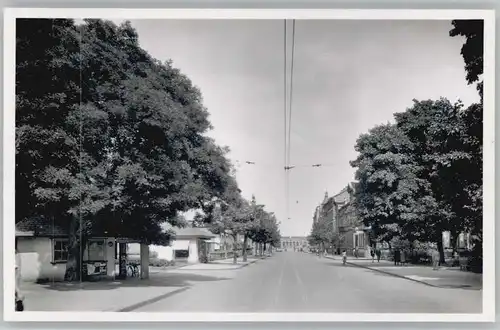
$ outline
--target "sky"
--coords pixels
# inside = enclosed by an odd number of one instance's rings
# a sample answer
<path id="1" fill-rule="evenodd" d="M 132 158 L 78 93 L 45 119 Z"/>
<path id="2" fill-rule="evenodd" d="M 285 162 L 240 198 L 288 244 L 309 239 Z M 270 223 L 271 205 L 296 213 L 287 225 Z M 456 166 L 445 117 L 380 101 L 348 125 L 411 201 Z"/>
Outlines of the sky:
<path id="1" fill-rule="evenodd" d="M 354 147 L 358 136 L 373 127 L 393 120 L 393 113 L 404 111 L 412 105 L 412 100 L 435 99 L 444 96 L 453 102 L 460 98 L 466 105 L 479 100 L 474 86 L 466 86 L 463 58 L 459 55 L 464 39 L 449 37 L 451 21 L 296 20 L 295 29 L 295 55 L 294 62 L 290 151 L 290 164 L 300 166 L 290 171 L 289 206 L 287 213 L 285 186 L 284 152 L 284 20 L 180 20 L 132 20 L 132 25 L 137 29 L 140 45 L 154 57 L 162 61 L 170 60 L 200 88 L 214 128 L 209 134 L 221 145 L 228 146 L 231 150 L 229 157 L 237 167 L 237 180 L 244 196 L 248 199 L 253 195 L 279 218 L 281 235 L 307 236 L 310 231 L 315 207 L 322 201 L 326 191 L 330 196 L 339 192 L 354 178 L 355 169 L 348 163 L 357 157 Z M 290 62 L 292 36 L 289 32 L 288 41 L 288 76 L 291 70 Z M 299 165 L 326 164 L 318 169 Z M 244 161 L 253 161 L 256 165 L 246 165 Z M 287 29 L 291 33 L 292 22 Z"/>

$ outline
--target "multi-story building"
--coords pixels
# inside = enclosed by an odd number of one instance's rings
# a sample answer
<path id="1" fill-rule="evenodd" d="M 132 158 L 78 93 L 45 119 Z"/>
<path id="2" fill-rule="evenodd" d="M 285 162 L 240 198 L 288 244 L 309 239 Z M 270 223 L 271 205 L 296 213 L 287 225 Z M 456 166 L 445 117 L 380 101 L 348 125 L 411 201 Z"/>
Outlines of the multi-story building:
<path id="1" fill-rule="evenodd" d="M 352 255 L 356 249 L 359 257 L 369 256 L 371 247 L 369 239 L 369 228 L 366 229 L 362 221 L 358 216 L 354 204 L 355 194 L 358 184 L 357 182 L 351 182 L 337 194 L 334 196 L 337 207 L 337 218 L 338 230 L 340 238 L 340 242 L 339 246 L 341 250 L 346 250 L 349 255 Z"/>
<path id="2" fill-rule="evenodd" d="M 319 207 L 319 219 L 326 222 L 326 223 L 331 225 L 334 232 L 337 231 L 337 225 L 336 221 L 337 209 L 335 203 L 334 197 L 328 197 L 328 193 L 326 191 L 324 199 L 322 203 Z"/>
<path id="3" fill-rule="evenodd" d="M 316 207 L 314 215 L 313 224 L 321 219 L 332 225 L 333 231 L 338 233 L 340 238 L 339 246 L 336 247 L 337 252 L 345 249 L 349 255 L 353 255 L 353 250 L 356 249 L 359 256 L 370 255 L 370 245 L 367 231 L 362 222 L 357 216 L 354 204 L 354 198 L 357 182 L 351 182 L 338 193 L 331 197 L 326 192 L 322 203 Z"/>
<path id="4" fill-rule="evenodd" d="M 313 220 L 313 223 L 317 223 L 320 217 L 320 206 L 317 206 L 315 209 Z"/>

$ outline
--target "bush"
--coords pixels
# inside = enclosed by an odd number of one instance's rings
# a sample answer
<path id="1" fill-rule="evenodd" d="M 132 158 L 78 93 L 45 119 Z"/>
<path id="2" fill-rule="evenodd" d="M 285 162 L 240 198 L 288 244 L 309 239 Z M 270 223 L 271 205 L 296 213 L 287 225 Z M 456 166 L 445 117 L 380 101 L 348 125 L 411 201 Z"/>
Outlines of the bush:
<path id="1" fill-rule="evenodd" d="M 482 273 L 483 264 L 482 251 L 482 246 L 478 244 L 477 244 L 469 254 L 468 263 L 470 270 L 475 273 Z"/>
<path id="2" fill-rule="evenodd" d="M 150 266 L 157 267 L 166 267 L 172 265 L 170 264 L 172 263 L 165 259 L 161 259 L 155 258 L 157 259 L 151 259 L 149 263 Z"/>
<path id="3" fill-rule="evenodd" d="M 201 263 L 208 263 L 208 257 L 205 255 L 201 255 L 199 260 L 200 260 Z"/>

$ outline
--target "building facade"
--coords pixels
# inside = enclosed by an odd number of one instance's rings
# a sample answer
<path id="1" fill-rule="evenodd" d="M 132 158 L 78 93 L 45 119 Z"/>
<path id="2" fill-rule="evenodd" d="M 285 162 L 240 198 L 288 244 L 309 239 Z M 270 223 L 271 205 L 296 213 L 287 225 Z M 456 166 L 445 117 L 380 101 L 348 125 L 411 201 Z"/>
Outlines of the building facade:
<path id="1" fill-rule="evenodd" d="M 313 218 L 313 223 L 317 223 L 320 217 L 320 206 L 317 206 L 315 209 L 315 210 Z"/>
<path id="2" fill-rule="evenodd" d="M 281 248 L 285 250 L 301 250 L 299 249 L 305 250 L 309 248 L 307 237 L 303 236 L 289 236 L 287 237 L 282 237 L 281 240 Z"/>
<path id="3" fill-rule="evenodd" d="M 336 232 L 337 230 L 337 207 L 335 201 L 335 197 L 329 197 L 329 199 L 327 194 L 325 194 L 325 199 L 321 206 L 321 220 L 326 222 L 327 224 L 331 225 L 333 231 Z"/>
<path id="4" fill-rule="evenodd" d="M 363 223 L 357 215 L 354 203 L 355 195 L 358 184 L 357 182 L 351 182 L 338 193 L 334 197 L 338 212 L 337 220 L 339 236 L 339 246 L 340 250 L 345 250 L 349 255 L 353 255 L 355 250 L 360 257 L 366 257 L 370 255 L 371 243 L 370 245 L 368 228 L 365 228 Z"/>
<path id="5" fill-rule="evenodd" d="M 34 217 L 17 223 L 15 241 L 16 247 L 16 258 L 20 272 L 20 280 L 26 282 L 55 282 L 65 280 L 65 276 L 69 255 L 68 249 L 69 243 L 68 230 L 53 223 L 42 217 Z M 82 263 L 83 273 L 90 277 L 102 279 L 114 279 L 120 275 L 121 260 L 120 256 L 126 253 L 126 245 L 135 242 L 124 238 L 118 238 L 95 234 L 86 239 L 86 243 L 83 247 L 83 258 Z M 140 244 L 138 261 L 141 265 L 141 278 L 148 278 L 149 250 L 147 244 Z M 120 245 L 125 251 L 120 252 Z"/>
<path id="6" fill-rule="evenodd" d="M 355 194 L 357 187 L 357 182 L 351 182 L 339 192 L 331 197 L 326 192 L 322 203 L 315 209 L 315 216 L 312 222 L 316 222 L 321 219 L 332 225 L 332 230 L 339 236 L 338 246 L 334 247 L 337 253 L 346 250 L 349 255 L 353 255 L 355 249 L 359 257 L 370 256 L 369 228 L 365 228 L 361 220 L 357 215 L 354 203 Z"/>

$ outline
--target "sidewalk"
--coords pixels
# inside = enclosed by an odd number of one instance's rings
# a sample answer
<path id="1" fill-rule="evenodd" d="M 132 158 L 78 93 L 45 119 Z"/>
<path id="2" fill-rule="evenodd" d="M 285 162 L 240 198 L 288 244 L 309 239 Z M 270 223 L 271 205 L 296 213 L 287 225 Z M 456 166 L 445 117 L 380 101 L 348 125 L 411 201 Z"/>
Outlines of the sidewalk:
<path id="1" fill-rule="evenodd" d="M 386 260 L 381 260 L 379 264 L 376 260 L 373 264 L 371 259 L 356 259 L 348 258 L 347 263 L 351 265 L 372 270 L 389 275 L 407 279 L 427 285 L 442 288 L 457 288 L 475 290 L 482 290 L 482 275 L 463 271 L 456 267 L 442 267 L 438 270 L 433 270 L 431 266 L 419 265 L 395 266 L 394 263 Z M 341 262 L 341 256 L 328 256 L 327 258 L 333 259 Z"/>
<path id="2" fill-rule="evenodd" d="M 141 307 L 169 297 L 186 290 L 200 282 L 220 281 L 227 280 L 233 277 L 232 272 L 205 272 L 205 270 L 224 270 L 241 268 L 260 260 L 256 258 L 249 258 L 245 264 L 239 259 L 237 265 L 232 265 L 232 259 L 221 260 L 214 264 L 178 265 L 171 267 L 150 267 L 150 279 L 144 280 L 136 278 L 130 278 L 123 280 L 75 283 L 59 282 L 40 284 L 21 282 L 21 290 L 25 298 L 25 311 L 88 311 L 121 312 L 132 311 Z"/>
<path id="3" fill-rule="evenodd" d="M 21 289 L 25 297 L 25 311 L 100 311 L 109 312 L 126 310 L 134 308 L 138 305 L 146 304 L 166 298 L 171 295 L 185 290 L 188 288 L 187 284 L 181 283 L 170 283 L 160 276 L 155 276 L 153 274 L 149 280 L 129 279 L 125 281 L 111 281 L 72 283 L 58 282 L 45 284 L 23 283 Z"/>
<path id="4" fill-rule="evenodd" d="M 115 312 L 127 312 L 163 299 L 180 292 L 187 290 L 198 282 L 217 281 L 226 280 L 232 277 L 231 272 L 221 273 L 214 272 L 204 273 L 205 270 L 225 270 L 240 269 L 256 262 L 266 257 L 257 257 L 249 256 L 247 262 L 243 262 L 242 258 L 238 258 L 238 264 L 232 265 L 233 259 L 218 260 L 208 264 L 182 265 L 181 264 L 171 267 L 150 267 L 150 278 L 146 280 L 141 280 L 137 278 L 131 278 L 124 280 L 75 283 L 59 282 L 40 284 L 23 282 L 20 289 L 25 297 L 25 311 L 92 311 Z"/>

